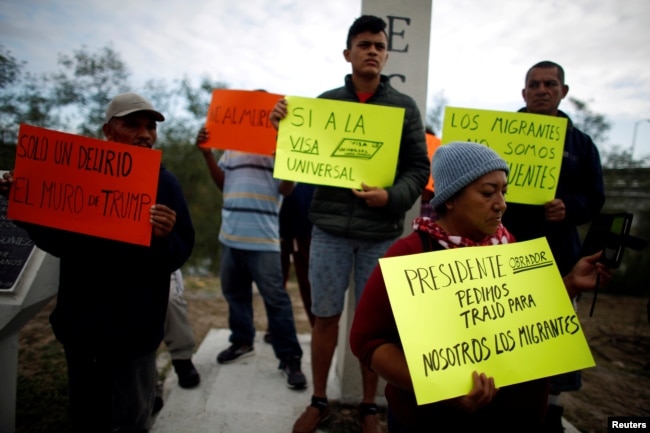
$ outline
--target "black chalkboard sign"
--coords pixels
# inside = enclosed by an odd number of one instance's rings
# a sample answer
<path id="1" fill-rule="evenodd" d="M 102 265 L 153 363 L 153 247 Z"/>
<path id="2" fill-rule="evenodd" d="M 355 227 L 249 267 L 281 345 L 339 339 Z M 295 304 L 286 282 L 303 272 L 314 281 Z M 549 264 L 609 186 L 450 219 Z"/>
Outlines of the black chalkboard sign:
<path id="1" fill-rule="evenodd" d="M 0 292 L 11 290 L 24 267 L 35 245 L 25 230 L 17 226 L 10 220 L 6 218 L 8 203 L 8 199 L 4 196 L 0 195 Z"/>

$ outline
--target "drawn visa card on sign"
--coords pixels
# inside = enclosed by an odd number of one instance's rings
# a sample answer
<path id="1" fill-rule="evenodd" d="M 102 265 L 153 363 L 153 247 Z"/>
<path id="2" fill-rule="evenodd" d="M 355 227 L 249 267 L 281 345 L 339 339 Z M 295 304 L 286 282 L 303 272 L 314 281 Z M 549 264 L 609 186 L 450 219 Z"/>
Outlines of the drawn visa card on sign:
<path id="1" fill-rule="evenodd" d="M 289 115 L 280 122 L 277 144 L 274 177 L 307 183 L 359 189 L 362 182 L 370 186 L 389 187 L 394 183 L 405 110 L 401 108 L 314 98 L 287 96 Z"/>

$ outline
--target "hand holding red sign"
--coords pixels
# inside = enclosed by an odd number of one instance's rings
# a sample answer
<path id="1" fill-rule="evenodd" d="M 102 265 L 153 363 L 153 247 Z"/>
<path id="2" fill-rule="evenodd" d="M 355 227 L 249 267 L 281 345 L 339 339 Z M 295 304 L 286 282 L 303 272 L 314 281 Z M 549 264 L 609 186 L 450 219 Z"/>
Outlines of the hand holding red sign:
<path id="1" fill-rule="evenodd" d="M 17 220 L 70 231 L 149 246 L 153 222 L 155 230 L 164 231 L 173 227 L 173 216 L 163 209 L 149 210 L 155 203 L 161 151 L 121 144 L 53 131 L 28 125 L 21 125 L 19 133 L 12 187 L 10 191 L 8 217 Z"/>
<path id="2" fill-rule="evenodd" d="M 213 91 L 212 100 L 206 118 L 206 126 L 210 138 L 204 147 L 236 150 L 267 155 L 272 155 L 275 151 L 277 133 L 270 120 L 270 114 L 276 101 L 283 96 L 263 91 L 253 91 L 218 89 Z"/>

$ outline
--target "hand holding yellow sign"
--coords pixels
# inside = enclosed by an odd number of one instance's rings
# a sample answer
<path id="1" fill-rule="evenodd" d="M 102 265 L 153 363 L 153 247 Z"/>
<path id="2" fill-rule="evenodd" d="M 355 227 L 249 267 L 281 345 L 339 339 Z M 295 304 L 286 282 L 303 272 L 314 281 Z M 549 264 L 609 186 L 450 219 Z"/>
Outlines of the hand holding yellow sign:
<path id="1" fill-rule="evenodd" d="M 362 182 L 370 186 L 387 187 L 393 185 L 396 169 L 405 109 L 401 108 L 321 99 L 287 96 L 289 115 L 280 122 L 278 133 L 274 176 L 278 178 L 316 184 L 352 188 L 360 188 Z"/>
<path id="2" fill-rule="evenodd" d="M 500 387 L 593 366 L 594 361 L 545 237 L 529 241 L 502 245 L 462 248 L 380 259 L 380 264 L 419 405 L 464 395 L 472 388 L 472 371 L 484 372 L 495 379 L 496 386 Z"/>
<path id="3" fill-rule="evenodd" d="M 442 145 L 454 141 L 468 141 L 483 144 L 493 149 L 508 162 L 510 169 L 507 202 L 530 204 L 544 204 L 554 198 L 561 167 L 567 124 L 567 118 L 517 112 L 506 112 L 450 107 L 446 107 L 445 112 L 442 139 Z"/>

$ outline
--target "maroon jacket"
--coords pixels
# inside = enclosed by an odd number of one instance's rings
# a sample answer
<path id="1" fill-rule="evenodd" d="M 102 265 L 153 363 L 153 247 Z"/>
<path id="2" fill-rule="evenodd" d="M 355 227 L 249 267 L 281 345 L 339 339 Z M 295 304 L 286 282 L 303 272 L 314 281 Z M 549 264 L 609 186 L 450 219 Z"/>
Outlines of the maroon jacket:
<path id="1" fill-rule="evenodd" d="M 546 410 L 548 391 L 548 378 L 502 387 L 493 401 L 479 411 L 469 414 L 442 402 L 418 406 L 413 392 L 401 389 L 387 382 L 385 393 L 389 408 L 393 415 L 412 432 L 422 432 L 448 431 L 449 426 L 453 426 L 453 431 L 513 431 L 524 432 L 533 431 L 537 425 L 541 425 Z M 355 313 L 350 335 L 351 350 L 363 364 L 369 367 L 374 350 L 385 343 L 393 343 L 401 347 L 401 342 L 380 267 L 376 267 L 367 282 Z M 417 231 L 396 241 L 388 250 L 385 257 L 395 257 L 423 252 L 423 244 Z M 434 241 L 433 248 L 442 249 L 440 245 Z"/>

